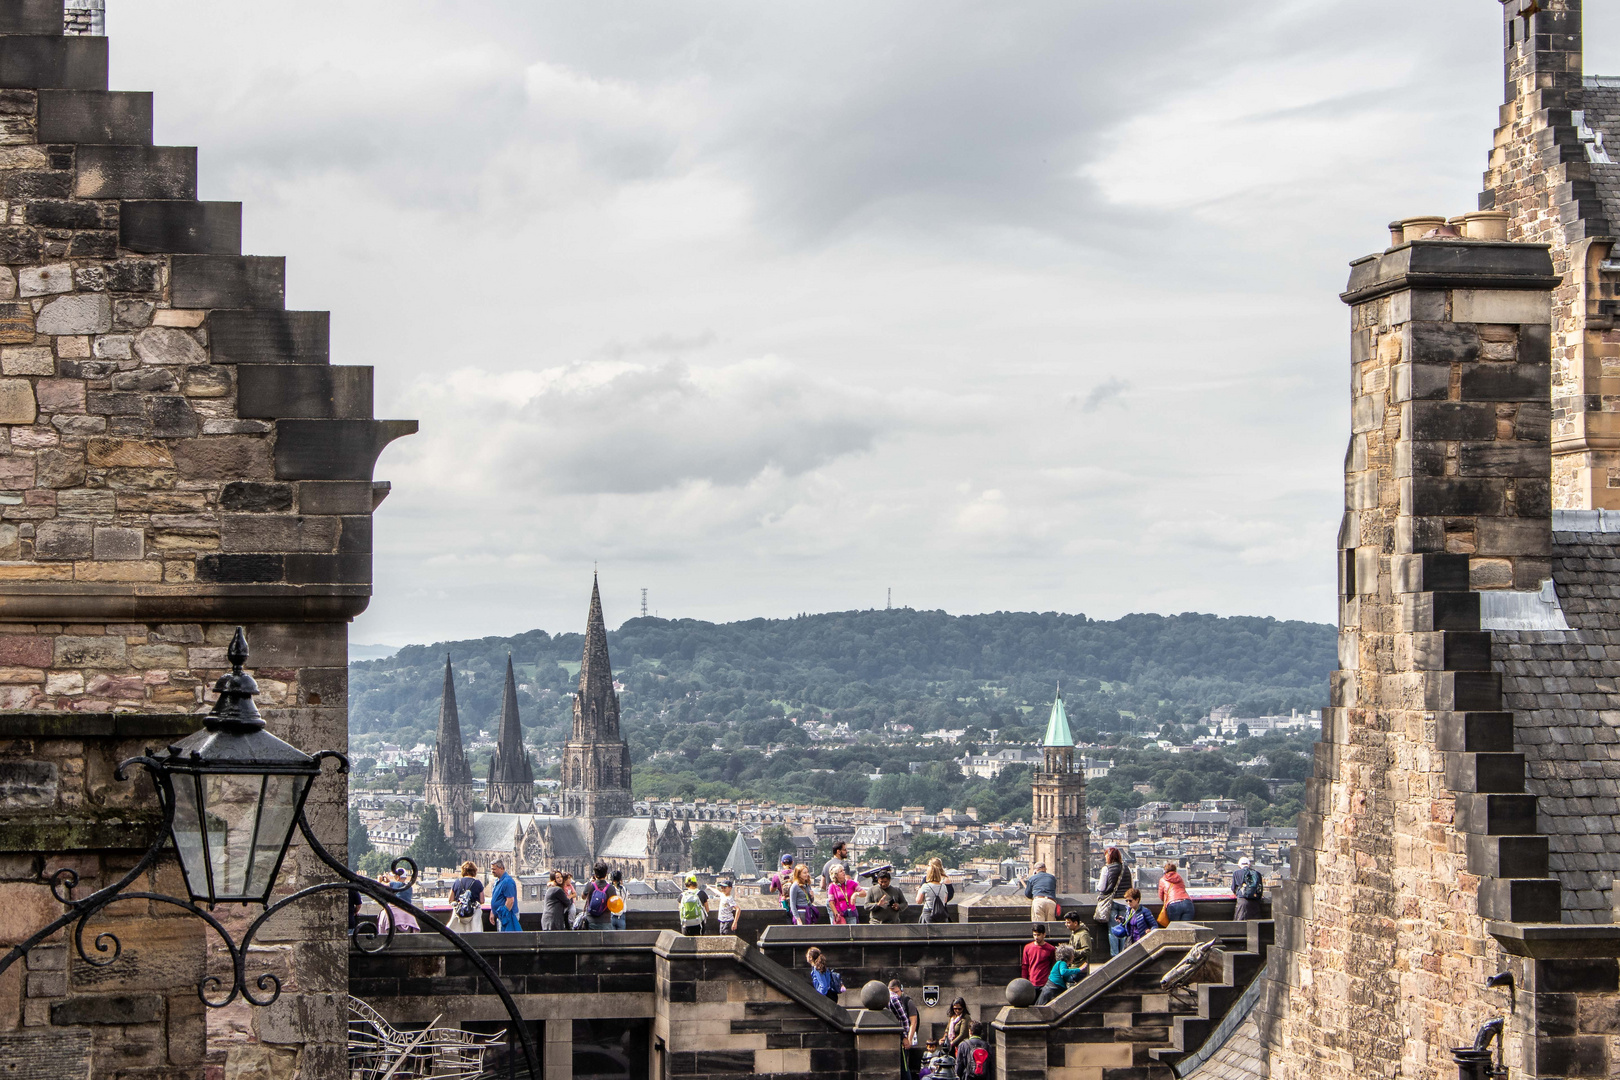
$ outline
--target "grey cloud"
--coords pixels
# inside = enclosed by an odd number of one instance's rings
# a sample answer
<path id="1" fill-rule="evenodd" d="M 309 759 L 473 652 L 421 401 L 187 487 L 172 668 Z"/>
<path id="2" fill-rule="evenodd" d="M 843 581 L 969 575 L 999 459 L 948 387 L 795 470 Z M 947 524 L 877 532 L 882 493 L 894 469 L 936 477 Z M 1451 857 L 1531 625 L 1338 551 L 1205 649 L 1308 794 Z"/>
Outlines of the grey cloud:
<path id="1" fill-rule="evenodd" d="M 1120 400 L 1130 385 L 1127 381 L 1117 378 L 1110 378 L 1091 388 L 1079 402 L 1081 411 L 1085 413 L 1093 413 L 1104 404 Z"/>

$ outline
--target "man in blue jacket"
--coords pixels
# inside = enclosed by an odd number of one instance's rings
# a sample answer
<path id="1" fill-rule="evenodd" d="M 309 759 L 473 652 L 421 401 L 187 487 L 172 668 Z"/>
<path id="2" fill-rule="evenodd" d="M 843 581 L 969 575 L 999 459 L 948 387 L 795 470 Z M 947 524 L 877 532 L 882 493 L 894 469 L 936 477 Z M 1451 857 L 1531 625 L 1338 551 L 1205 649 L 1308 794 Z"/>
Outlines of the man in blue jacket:
<path id="1" fill-rule="evenodd" d="M 515 879 L 506 872 L 503 861 L 497 860 L 491 863 L 491 871 L 496 880 L 490 894 L 490 906 L 496 922 L 497 931 L 521 931 L 519 918 L 518 895 Z"/>
<path id="2" fill-rule="evenodd" d="M 1048 873 L 1045 862 L 1038 862 L 1033 866 L 1034 872 L 1026 881 L 1024 895 L 1032 901 L 1031 912 L 1031 921 L 1041 923 L 1055 921 L 1058 916 L 1059 906 L 1057 900 L 1055 875 Z"/>

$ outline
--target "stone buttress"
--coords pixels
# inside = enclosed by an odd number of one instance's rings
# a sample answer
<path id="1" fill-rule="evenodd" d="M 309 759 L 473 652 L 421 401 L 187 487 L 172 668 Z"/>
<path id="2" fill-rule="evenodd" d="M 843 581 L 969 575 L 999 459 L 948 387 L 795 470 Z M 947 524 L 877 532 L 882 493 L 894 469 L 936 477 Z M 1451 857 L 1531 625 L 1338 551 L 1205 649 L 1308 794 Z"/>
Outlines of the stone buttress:
<path id="1" fill-rule="evenodd" d="M 304 750 L 346 749 L 347 624 L 370 600 L 373 509 L 388 487 L 371 479 L 381 448 L 416 424 L 372 419 L 372 369 L 328 365 L 328 314 L 284 310 L 283 258 L 241 254 L 241 204 L 197 201 L 196 149 L 152 145 L 152 95 L 107 90 L 108 39 L 63 34 L 63 0 L 12 0 L 0 5 L 0 942 L 15 943 L 58 912 L 39 875 L 62 865 L 80 871 L 83 891 L 105 884 L 148 845 L 157 819 L 150 784 L 115 781 L 115 762 L 195 730 L 236 624 L 245 627 L 270 729 Z M 251 957 L 249 978 L 274 970 L 285 988 L 275 1007 L 203 1010 L 195 988 L 208 963 L 203 923 L 127 902 L 93 924 L 120 934 L 124 955 L 111 969 L 90 969 L 59 944 L 38 951 L 0 980 L 0 1056 L 49 1045 L 76 1074 L 112 1077 L 345 1076 L 346 944 L 342 895 L 328 894 L 278 918 Z M 312 823 L 335 853 L 345 846 L 346 782 L 331 774 L 316 783 L 307 806 Z M 280 873 L 283 891 L 324 876 L 297 844 Z M 149 884 L 171 894 L 185 891 L 171 864 Z M 219 914 L 239 933 L 249 909 L 221 907 Z"/>

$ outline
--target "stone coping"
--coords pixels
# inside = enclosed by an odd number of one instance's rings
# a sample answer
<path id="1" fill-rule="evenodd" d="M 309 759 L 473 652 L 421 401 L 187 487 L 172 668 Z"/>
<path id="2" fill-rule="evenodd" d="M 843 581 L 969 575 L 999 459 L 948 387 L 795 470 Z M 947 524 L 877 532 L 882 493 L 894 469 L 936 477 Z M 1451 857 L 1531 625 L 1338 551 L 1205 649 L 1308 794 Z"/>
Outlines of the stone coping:
<path id="1" fill-rule="evenodd" d="M 125 739 L 180 737 L 190 734 L 202 728 L 203 716 L 199 713 L 142 713 L 130 712 L 102 713 L 49 711 L 45 712 L 0 712 L 0 739 L 88 739 L 92 738 Z"/>
<path id="2" fill-rule="evenodd" d="M 1517 923 L 1489 920 L 1487 929 L 1505 951 L 1515 955 L 1544 959 L 1620 957 L 1620 925 L 1610 924 Z"/>
<path id="3" fill-rule="evenodd" d="M 1347 289 L 1339 297 L 1347 304 L 1359 304 L 1403 289 L 1434 289 L 1465 288 L 1497 290 L 1550 290 L 1562 281 L 1554 272 L 1548 245 L 1452 238 L 1411 241 L 1353 261 Z"/>

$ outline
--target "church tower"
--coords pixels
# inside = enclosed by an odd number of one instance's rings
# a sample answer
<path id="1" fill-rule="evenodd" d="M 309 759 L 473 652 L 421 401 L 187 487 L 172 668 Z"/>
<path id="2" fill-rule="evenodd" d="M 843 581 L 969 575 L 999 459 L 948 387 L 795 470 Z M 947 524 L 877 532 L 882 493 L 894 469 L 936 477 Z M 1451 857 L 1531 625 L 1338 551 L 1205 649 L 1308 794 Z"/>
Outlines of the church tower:
<path id="1" fill-rule="evenodd" d="M 1045 861 L 1048 871 L 1056 877 L 1060 895 L 1075 895 L 1089 890 L 1089 833 L 1085 801 L 1084 758 L 1076 759 L 1074 743 L 1060 691 L 1053 704 L 1044 741 L 1044 762 L 1033 778 L 1033 813 L 1030 837 L 1031 865 Z"/>
<path id="2" fill-rule="evenodd" d="M 470 850 L 473 840 L 473 774 L 464 754 L 450 660 L 447 655 L 436 743 L 430 759 L 424 790 L 425 803 L 436 808 L 446 835 L 459 856 Z"/>
<path id="3" fill-rule="evenodd" d="M 577 693 L 575 697 L 571 738 L 565 746 L 561 768 L 562 814 L 588 820 L 594 846 L 599 845 L 609 818 L 632 816 L 631 769 L 629 750 L 620 733 L 619 701 L 614 688 L 598 585 L 594 578 Z"/>
<path id="4" fill-rule="evenodd" d="M 524 746 L 516 699 L 516 689 L 512 661 L 509 654 L 502 703 L 502 709 L 497 744 L 491 760 L 486 800 L 489 811 L 497 813 L 534 813 L 534 774 L 529 754 Z"/>

